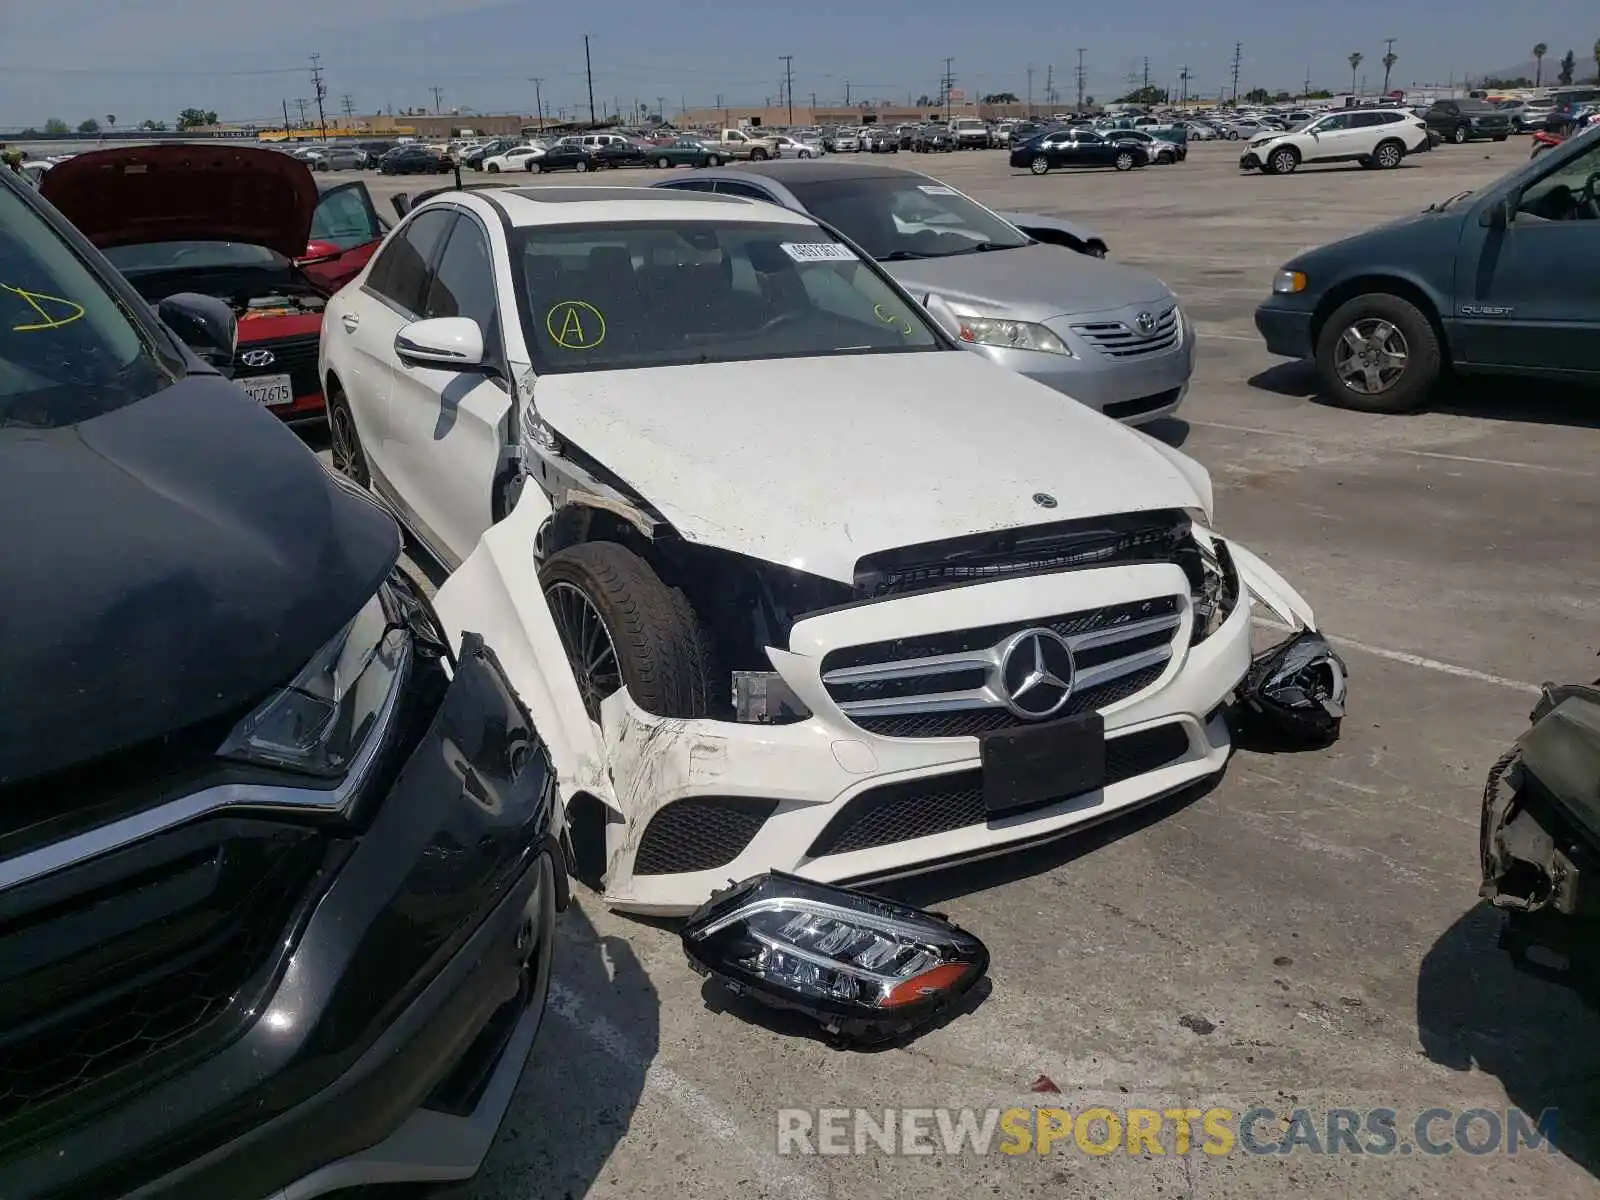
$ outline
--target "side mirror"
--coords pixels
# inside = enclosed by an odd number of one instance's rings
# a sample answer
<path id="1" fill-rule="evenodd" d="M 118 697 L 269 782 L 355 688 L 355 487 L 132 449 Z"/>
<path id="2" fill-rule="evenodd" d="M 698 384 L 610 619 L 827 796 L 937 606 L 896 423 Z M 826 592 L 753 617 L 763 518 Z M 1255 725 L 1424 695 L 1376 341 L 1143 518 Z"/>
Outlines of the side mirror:
<path id="1" fill-rule="evenodd" d="M 337 245 L 327 241 L 313 240 L 308 243 L 305 254 L 297 261 L 299 265 L 307 265 L 329 261 L 337 258 L 343 253 Z"/>
<path id="2" fill-rule="evenodd" d="M 960 341 L 961 320 L 947 300 L 935 293 L 930 293 L 923 299 L 923 306 L 941 327 L 954 338 Z"/>
<path id="3" fill-rule="evenodd" d="M 237 346 L 237 320 L 233 311 L 226 303 L 214 297 L 196 293 L 177 293 L 159 301 L 157 308 L 159 318 L 186 345 L 208 362 L 221 367 L 231 363 Z"/>
<path id="4" fill-rule="evenodd" d="M 482 332 L 476 321 L 462 317 L 441 317 L 414 322 L 403 327 L 395 336 L 394 347 L 396 355 L 404 365 L 463 370 L 483 366 L 484 345 Z"/>
<path id="5" fill-rule="evenodd" d="M 409 197 L 407 193 L 397 193 L 391 199 L 392 205 L 398 217 L 402 219 L 407 215 L 410 205 Z"/>

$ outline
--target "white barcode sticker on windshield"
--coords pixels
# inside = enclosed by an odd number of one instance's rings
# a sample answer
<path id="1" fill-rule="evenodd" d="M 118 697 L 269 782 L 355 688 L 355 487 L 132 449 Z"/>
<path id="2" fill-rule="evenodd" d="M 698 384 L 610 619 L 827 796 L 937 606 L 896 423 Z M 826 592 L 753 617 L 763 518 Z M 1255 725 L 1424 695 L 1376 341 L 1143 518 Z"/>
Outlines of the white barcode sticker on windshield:
<path id="1" fill-rule="evenodd" d="M 828 242 L 824 243 L 781 243 L 782 249 L 796 262 L 842 261 L 856 261 L 857 256 L 847 246 L 837 243 Z"/>
<path id="2" fill-rule="evenodd" d="M 933 195 L 948 195 L 952 196 L 958 194 L 955 189 L 944 185 L 918 185 L 920 191 L 926 194 Z"/>

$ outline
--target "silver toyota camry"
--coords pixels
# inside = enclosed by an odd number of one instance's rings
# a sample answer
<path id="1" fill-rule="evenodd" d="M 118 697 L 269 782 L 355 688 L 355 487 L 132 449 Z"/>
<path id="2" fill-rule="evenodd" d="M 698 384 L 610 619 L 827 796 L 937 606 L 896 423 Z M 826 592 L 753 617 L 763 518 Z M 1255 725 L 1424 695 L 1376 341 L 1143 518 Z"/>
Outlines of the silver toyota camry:
<path id="1" fill-rule="evenodd" d="M 824 160 L 811 162 L 769 162 L 731 169 L 704 170 L 655 185 L 762 199 L 810 214 L 832 225 L 874 258 L 977 352 L 1126 424 L 1140 424 L 1174 412 L 1183 401 L 1193 369 L 1195 339 L 1176 297 L 1154 274 L 1097 258 L 1092 244 L 1084 254 L 1037 239 L 956 189 L 922 173 L 855 161 Z"/>

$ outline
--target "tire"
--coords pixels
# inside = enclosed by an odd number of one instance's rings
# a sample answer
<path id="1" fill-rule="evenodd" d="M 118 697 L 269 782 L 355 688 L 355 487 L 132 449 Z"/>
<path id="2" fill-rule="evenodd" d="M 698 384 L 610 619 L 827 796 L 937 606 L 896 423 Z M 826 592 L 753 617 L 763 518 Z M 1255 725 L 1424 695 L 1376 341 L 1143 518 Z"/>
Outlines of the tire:
<path id="1" fill-rule="evenodd" d="M 1131 171 L 1137 165 L 1134 155 L 1126 150 L 1116 154 L 1113 165 L 1118 172 Z"/>
<path id="2" fill-rule="evenodd" d="M 812 151 L 803 149 L 798 152 L 798 157 L 801 159 L 808 159 L 813 158 Z"/>
<path id="3" fill-rule="evenodd" d="M 1281 174 L 1285 175 L 1294 173 L 1300 163 L 1300 154 L 1291 146 L 1283 146 L 1271 152 L 1266 163 L 1272 174 Z"/>
<path id="4" fill-rule="evenodd" d="M 487 168 L 487 172 L 491 174 L 500 173 L 501 169 L 498 164 L 490 163 Z"/>
<path id="5" fill-rule="evenodd" d="M 594 655 L 601 660 L 592 674 L 573 664 L 590 718 L 598 719 L 598 702 L 615 690 L 613 678 L 626 687 L 632 700 L 646 711 L 661 717 L 689 719 L 708 716 L 717 692 L 711 640 L 682 592 L 664 584 L 645 561 L 616 542 L 589 542 L 552 554 L 540 571 L 541 585 L 571 662 L 577 646 L 571 614 L 583 615 L 581 600 L 600 621 L 600 631 L 609 641 L 613 664 L 608 668 L 602 648 Z M 594 650 L 596 640 L 591 633 L 587 643 Z"/>
<path id="6" fill-rule="evenodd" d="M 759 147 L 752 149 L 750 157 L 752 162 L 756 162 L 765 161 L 768 156 L 765 150 Z"/>
<path id="7" fill-rule="evenodd" d="M 1042 155 L 1037 155 L 1031 160 L 1029 168 L 1032 174 L 1039 176 L 1046 175 L 1051 167 L 1046 156 Z"/>
<path id="8" fill-rule="evenodd" d="M 525 172 L 538 174 L 543 172 L 543 167 L 539 160 L 530 158 L 525 167 Z"/>
<path id="9" fill-rule="evenodd" d="M 332 469 L 363 488 L 371 488 L 370 471 L 349 404 L 337 382 L 329 386 L 326 402 L 329 423 Z"/>
<path id="10" fill-rule="evenodd" d="M 575 164 L 575 170 L 580 173 L 585 173 L 590 169 L 587 161 L 579 158 Z"/>
<path id="11" fill-rule="evenodd" d="M 1465 144 L 1468 140 L 1468 135 L 1465 126 L 1457 126 L 1450 137 L 1453 143 L 1458 145 Z"/>
<path id="12" fill-rule="evenodd" d="M 656 159 L 655 166 L 660 169 L 665 169 L 670 168 L 672 164 L 667 157 L 663 156 Z"/>
<path id="13" fill-rule="evenodd" d="M 707 167 L 715 168 L 721 165 L 721 158 L 715 154 L 707 155 L 706 164 Z"/>
<path id="14" fill-rule="evenodd" d="M 1398 168 L 1403 160 L 1405 153 L 1404 145 L 1393 140 L 1380 143 L 1374 150 L 1371 160 L 1376 168 L 1386 170 Z"/>
<path id="15" fill-rule="evenodd" d="M 1240 140 L 1240 134 L 1236 131 L 1229 131 L 1227 135 L 1227 140 Z"/>
<path id="16" fill-rule="evenodd" d="M 1316 348 L 1316 368 L 1325 396 L 1335 404 L 1360 411 L 1392 414 L 1414 411 L 1424 405 L 1443 371 L 1443 357 L 1438 337 L 1428 317 L 1411 302 L 1390 293 L 1375 292 L 1357 296 L 1339 307 L 1323 325 Z M 1385 325 L 1397 335 L 1404 358 L 1397 374 L 1383 382 L 1380 390 L 1364 390 L 1346 380 L 1347 373 L 1366 374 L 1360 363 L 1349 363 L 1350 349 L 1344 340 L 1348 330 L 1374 348 L 1374 338 L 1383 337 L 1385 347 L 1392 350 L 1397 344 L 1382 331 Z M 1380 361 L 1376 368 L 1382 378 L 1384 368 Z"/>

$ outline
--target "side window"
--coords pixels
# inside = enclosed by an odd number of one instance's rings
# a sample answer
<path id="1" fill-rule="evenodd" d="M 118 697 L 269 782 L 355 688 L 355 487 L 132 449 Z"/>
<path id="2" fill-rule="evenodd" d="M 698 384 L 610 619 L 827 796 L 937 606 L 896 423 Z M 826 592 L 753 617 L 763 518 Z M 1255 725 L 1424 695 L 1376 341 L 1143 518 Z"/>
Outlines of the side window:
<path id="1" fill-rule="evenodd" d="M 1364 128 L 1375 127 L 1385 122 L 1383 116 L 1377 113 L 1360 113 L 1352 115 L 1352 128 Z"/>
<path id="2" fill-rule="evenodd" d="M 420 314 L 423 309 L 423 291 L 432 257 L 455 214 L 447 210 L 437 209 L 422 212 L 404 225 L 380 250 L 367 277 L 366 287 L 407 313 Z"/>
<path id="3" fill-rule="evenodd" d="M 716 182 L 715 189 L 717 193 L 734 195 L 767 202 L 774 202 L 773 197 L 758 187 L 742 182 L 722 180 Z"/>
<path id="4" fill-rule="evenodd" d="M 496 335 L 497 308 L 489 246 L 485 235 L 475 221 L 465 216 L 459 216 L 450 234 L 430 285 L 423 315 L 429 318 L 461 316 L 475 320 L 483 332 L 486 345 L 491 343 Z"/>
<path id="5" fill-rule="evenodd" d="M 669 190 L 710 192 L 714 190 L 715 182 L 711 180 L 694 179 L 657 186 L 662 186 Z"/>

